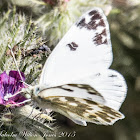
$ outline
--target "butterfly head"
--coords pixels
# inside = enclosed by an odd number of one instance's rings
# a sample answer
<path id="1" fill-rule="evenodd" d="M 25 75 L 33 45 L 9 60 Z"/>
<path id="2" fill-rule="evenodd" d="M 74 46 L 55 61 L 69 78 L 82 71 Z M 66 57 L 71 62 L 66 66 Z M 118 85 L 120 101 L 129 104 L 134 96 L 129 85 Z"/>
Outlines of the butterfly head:
<path id="1" fill-rule="evenodd" d="M 25 97 L 34 101 L 37 103 L 40 103 L 40 106 L 42 101 L 39 97 L 39 93 L 43 90 L 46 89 L 46 86 L 36 85 L 37 86 L 33 86 L 27 87 L 29 88 L 25 91 L 27 92 L 24 92 Z"/>
<path id="2" fill-rule="evenodd" d="M 31 96 L 38 96 L 38 95 L 42 90 L 46 89 L 46 86 L 36 85 L 37 86 L 33 86 L 29 87 L 28 92 Z"/>
<path id="3" fill-rule="evenodd" d="M 27 88 L 24 93 L 26 95 L 24 96 L 28 96 L 25 98 L 30 98 L 36 96 L 37 96 L 40 91 L 40 87 L 38 86 L 31 86 Z"/>

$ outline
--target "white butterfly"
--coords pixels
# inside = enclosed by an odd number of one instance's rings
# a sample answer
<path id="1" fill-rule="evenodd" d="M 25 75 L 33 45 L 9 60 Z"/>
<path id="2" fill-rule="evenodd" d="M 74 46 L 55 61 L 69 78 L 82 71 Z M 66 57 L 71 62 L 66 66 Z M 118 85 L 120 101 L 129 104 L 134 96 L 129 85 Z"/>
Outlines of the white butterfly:
<path id="1" fill-rule="evenodd" d="M 49 108 L 67 117 L 77 124 L 85 126 L 87 125 L 86 122 L 97 123 L 95 124 L 111 125 L 118 120 L 124 118 L 124 115 L 119 112 L 119 109 L 126 96 L 127 88 L 125 81 L 121 74 L 113 70 L 108 69 L 112 62 L 112 51 L 110 37 L 109 26 L 106 17 L 100 8 L 94 8 L 83 15 L 70 29 L 59 43 L 55 48 L 47 60 L 42 72 L 39 85 L 35 86 L 32 90 L 32 97 L 43 109 Z"/>

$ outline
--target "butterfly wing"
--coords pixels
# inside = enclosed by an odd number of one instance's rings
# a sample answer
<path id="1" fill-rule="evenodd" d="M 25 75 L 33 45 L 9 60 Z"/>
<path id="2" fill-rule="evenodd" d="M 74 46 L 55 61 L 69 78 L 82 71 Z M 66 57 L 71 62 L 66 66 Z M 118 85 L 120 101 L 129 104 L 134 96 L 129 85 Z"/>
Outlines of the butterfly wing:
<path id="1" fill-rule="evenodd" d="M 112 61 L 112 51 L 110 39 L 109 26 L 107 22 L 107 20 L 101 9 L 97 8 L 94 8 L 83 15 L 70 29 L 58 44 L 50 55 L 44 66 L 41 76 L 40 81 L 40 85 L 44 84 L 48 86 L 48 87 L 60 85 L 64 84 L 69 83 L 72 81 L 82 78 L 94 73 L 98 73 L 96 72 L 103 69 L 106 69 L 111 65 Z"/>
<path id="2" fill-rule="evenodd" d="M 48 107 L 54 111 L 58 112 L 63 115 L 67 117 L 77 124 L 81 125 L 86 126 L 86 122 L 90 122 L 98 124 L 109 125 L 110 125 L 114 124 L 117 120 L 125 118 L 123 117 L 125 116 L 118 111 L 126 96 L 127 87 L 124 79 L 121 74 L 113 70 L 108 69 L 88 76 L 83 79 L 80 79 L 70 84 L 55 87 L 49 88 L 44 88 L 37 96 L 38 101 L 39 99 L 40 106 L 44 105 L 43 106 L 44 109 Z"/>
<path id="3" fill-rule="evenodd" d="M 106 101 L 101 104 L 105 104 L 103 105 L 110 107 L 116 110 L 119 110 L 122 104 L 125 99 L 127 92 L 127 86 L 125 80 L 121 74 L 114 70 L 107 69 L 99 72 L 95 74 L 93 74 L 83 79 L 80 79 L 74 82 L 74 83 L 83 84 L 87 84 L 89 85 L 101 94 L 101 95 L 104 99 Z"/>
<path id="4" fill-rule="evenodd" d="M 65 85 L 49 88 L 44 87 L 44 90 L 42 90 L 38 93 L 38 97 L 39 95 L 40 97 L 45 99 L 47 98 L 60 96 L 71 97 L 81 98 L 93 101 L 98 102 L 103 104 L 105 101 L 104 97 L 97 91 L 92 87 L 86 84 L 78 84 L 73 83 L 71 84 Z"/>
<path id="5" fill-rule="evenodd" d="M 125 81 L 121 75 L 115 71 L 108 69 L 112 62 L 112 51 L 110 39 L 109 27 L 106 18 L 101 9 L 97 8 L 89 11 L 80 18 L 78 22 L 75 23 L 63 38 L 53 51 L 46 62 L 41 75 L 40 85 L 46 85 L 37 96 L 37 98 L 44 107 L 45 108 L 52 108 L 53 110 L 62 114 L 74 121 L 75 123 L 86 126 L 86 122 L 91 122 L 99 124 L 109 125 L 112 124 L 119 119 L 122 119 L 124 116 L 118 111 L 121 105 L 125 98 L 127 89 Z"/>
<path id="6" fill-rule="evenodd" d="M 57 86 L 57 87 L 48 88 L 44 87 L 44 91 L 43 89 L 38 95 L 42 97 L 42 98 L 46 98 L 59 96 L 72 97 L 80 98 L 96 102 L 109 107 L 118 111 L 126 96 L 127 90 L 127 88 L 126 83 L 122 75 L 117 72 L 116 71 L 107 69 L 107 70 L 102 71 L 95 74 L 90 75 L 87 77 L 82 78 L 84 79 L 80 79 L 66 85 Z"/>
<path id="7" fill-rule="evenodd" d="M 96 102 L 91 101 L 84 99 L 73 97 L 62 97 L 64 96 L 55 97 L 43 98 L 40 96 L 39 95 L 40 103 L 41 101 L 43 106 L 41 106 L 46 108 L 46 106 L 47 106 L 53 110 L 67 117 L 77 124 L 85 126 L 87 125 L 86 122 L 88 122 L 105 125 L 110 125 L 114 124 L 117 120 L 125 118 L 124 117 L 124 115 L 120 113 L 120 112 L 108 107 L 103 105 Z"/>

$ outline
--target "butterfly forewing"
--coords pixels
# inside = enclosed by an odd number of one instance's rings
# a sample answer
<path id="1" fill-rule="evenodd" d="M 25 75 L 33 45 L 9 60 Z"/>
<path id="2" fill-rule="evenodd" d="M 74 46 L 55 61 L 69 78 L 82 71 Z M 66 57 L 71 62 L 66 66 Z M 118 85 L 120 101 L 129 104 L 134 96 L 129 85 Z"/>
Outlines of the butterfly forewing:
<path id="1" fill-rule="evenodd" d="M 62 97 L 60 96 L 70 97 L 74 97 L 81 98 L 89 100 L 98 102 L 104 104 L 105 101 L 102 95 L 92 87 L 88 85 L 84 84 L 73 84 L 75 83 L 71 84 L 65 85 L 49 88 L 46 88 L 39 93 L 39 96 L 43 98 L 47 98 L 59 96 Z"/>
<path id="2" fill-rule="evenodd" d="M 118 73 L 118 72 L 114 70 L 108 69 L 109 70 L 104 70 L 95 74 L 90 75 L 87 77 L 83 77 L 85 78 L 74 81 L 75 85 L 76 83 L 81 84 L 86 84 L 93 88 L 100 93 L 103 98 L 104 98 L 105 102 L 101 103 L 116 110 L 119 110 L 121 105 L 123 102 L 126 96 L 127 90 L 127 86 L 125 80 L 122 75 Z"/>
<path id="3" fill-rule="evenodd" d="M 97 8 L 93 8 L 95 9 L 89 11 L 82 16 L 70 29 L 58 44 L 53 51 L 49 57 L 43 69 L 43 71 L 41 75 L 40 84 L 45 84 L 48 86 L 56 86 L 58 85 L 70 83 L 70 82 L 81 78 L 94 73 L 103 69 L 107 69 L 111 64 L 112 60 L 112 52 L 110 40 L 109 26 L 108 25 L 107 20 L 101 9 Z"/>

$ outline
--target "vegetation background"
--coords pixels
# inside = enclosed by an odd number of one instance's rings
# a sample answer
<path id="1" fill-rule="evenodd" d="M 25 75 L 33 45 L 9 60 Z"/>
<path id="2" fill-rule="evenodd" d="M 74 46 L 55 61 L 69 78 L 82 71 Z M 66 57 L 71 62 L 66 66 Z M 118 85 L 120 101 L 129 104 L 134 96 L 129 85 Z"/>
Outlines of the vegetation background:
<path id="1" fill-rule="evenodd" d="M 66 33 L 69 28 L 75 21 L 79 16 L 87 10 L 95 6 L 101 7 L 104 11 L 107 16 L 110 27 L 111 33 L 111 38 L 113 50 L 114 59 L 111 68 L 116 70 L 120 72 L 125 77 L 128 87 L 128 93 L 126 99 L 121 108 L 121 112 L 125 113 L 125 119 L 117 122 L 112 126 L 101 126 L 89 123 L 87 127 L 83 127 L 76 125 L 72 122 L 66 118 L 56 113 L 56 119 L 55 123 L 59 126 L 57 129 L 58 132 L 66 132 L 70 133 L 76 131 L 76 137 L 51 137 L 47 139 L 61 140 L 59 139 L 86 140 L 140 140 L 140 1 L 138 0 L 91 0 L 26 0 L 22 1 L 18 0 L 0 0 L 0 70 L 1 72 L 5 70 L 16 69 L 15 65 L 8 52 L 7 47 L 9 43 L 11 47 L 15 49 L 17 62 L 20 69 L 22 71 L 26 74 L 26 82 L 33 85 L 38 82 L 39 76 L 43 65 L 47 57 L 61 38 Z M 43 44 L 49 47 L 45 52 L 37 53 L 33 52 L 32 55 L 28 55 L 28 51 L 32 51 L 30 50 L 38 48 Z M 15 46 L 21 46 L 17 50 Z M 22 52 L 25 51 L 23 56 Z"/>

